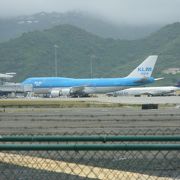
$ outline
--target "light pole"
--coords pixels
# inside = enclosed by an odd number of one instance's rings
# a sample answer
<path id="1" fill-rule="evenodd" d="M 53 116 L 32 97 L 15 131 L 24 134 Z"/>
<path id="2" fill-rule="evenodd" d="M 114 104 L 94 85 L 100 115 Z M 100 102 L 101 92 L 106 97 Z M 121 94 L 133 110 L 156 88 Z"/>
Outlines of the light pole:
<path id="1" fill-rule="evenodd" d="M 93 59 L 97 58 L 96 57 L 95 55 L 91 55 L 90 60 L 90 68 L 91 78 L 93 78 Z"/>
<path id="2" fill-rule="evenodd" d="M 92 64 L 92 57 L 91 59 L 90 69 L 91 73 L 91 80 L 93 77 L 93 70 L 92 67 L 93 69 Z"/>
<path id="3" fill-rule="evenodd" d="M 58 75 L 57 62 L 57 51 L 58 45 L 55 44 L 54 47 L 54 63 L 55 73 L 55 77 L 59 76 Z"/>

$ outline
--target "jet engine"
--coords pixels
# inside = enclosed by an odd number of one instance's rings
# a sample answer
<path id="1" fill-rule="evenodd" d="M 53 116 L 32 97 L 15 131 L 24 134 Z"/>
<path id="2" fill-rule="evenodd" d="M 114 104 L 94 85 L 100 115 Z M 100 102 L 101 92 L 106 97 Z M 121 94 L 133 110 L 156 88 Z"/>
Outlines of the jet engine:
<path id="1" fill-rule="evenodd" d="M 60 89 L 52 89 L 51 93 L 51 97 L 55 97 L 64 96 L 70 96 L 71 94 L 71 89 L 69 88 L 64 88 Z"/>

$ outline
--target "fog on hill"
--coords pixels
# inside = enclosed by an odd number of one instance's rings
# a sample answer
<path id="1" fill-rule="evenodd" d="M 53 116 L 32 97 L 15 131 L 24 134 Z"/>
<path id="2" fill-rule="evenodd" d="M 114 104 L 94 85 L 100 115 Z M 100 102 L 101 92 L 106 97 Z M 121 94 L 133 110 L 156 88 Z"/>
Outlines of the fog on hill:
<path id="1" fill-rule="evenodd" d="M 40 30 L 51 28 L 58 25 L 64 24 L 68 24 L 76 26 L 85 30 L 92 33 L 105 38 L 124 39 L 131 40 L 136 39 L 143 38 L 162 27 L 162 24 L 152 24 L 138 25 L 121 23 L 121 24 L 112 23 L 112 22 L 99 16 L 95 16 L 85 13 L 79 12 L 57 13 L 56 12 L 50 13 L 41 12 L 39 13 L 27 16 L 20 16 L 12 18 L 6 18 L 0 19 L 0 42 L 6 41 L 10 39 L 10 38 L 14 38 L 19 37 L 22 33 L 31 31 Z"/>
<path id="2" fill-rule="evenodd" d="M 93 65 L 93 77 L 115 77 L 126 76 L 136 66 L 149 55 L 156 54 L 159 56 L 154 76 L 166 78 L 166 83 L 174 83 L 179 77 L 179 73 L 171 74 L 167 74 L 164 72 L 171 72 L 172 68 L 180 68 L 180 56 L 178 48 L 180 44 L 180 26 L 178 22 L 180 21 L 179 0 L 170 1 L 168 0 L 138 0 L 134 1 L 130 0 L 114 0 L 110 1 L 102 0 L 93 0 L 89 1 L 79 0 L 75 1 L 71 0 L 53 0 L 44 2 L 44 0 L 33 0 L 29 1 L 19 0 L 8 0 L 0 2 L 0 62 L 1 60 L 0 72 L 10 72 L 16 70 L 17 74 L 16 80 L 20 81 L 29 76 L 54 76 L 54 65 L 55 51 L 54 47 L 57 46 L 58 72 L 58 76 L 81 77 L 90 77 L 90 66 Z"/>

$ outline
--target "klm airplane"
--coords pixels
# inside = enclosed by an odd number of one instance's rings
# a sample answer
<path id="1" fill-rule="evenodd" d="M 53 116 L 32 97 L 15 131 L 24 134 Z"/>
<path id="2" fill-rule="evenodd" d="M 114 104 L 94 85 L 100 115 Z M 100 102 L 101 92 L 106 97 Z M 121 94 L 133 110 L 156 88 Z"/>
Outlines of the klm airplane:
<path id="1" fill-rule="evenodd" d="M 158 56 L 154 55 L 151 55 L 146 59 L 135 69 L 127 76 L 122 78 L 104 78 L 82 79 L 69 78 L 61 77 L 35 77 L 29 78 L 23 81 L 22 84 L 32 84 L 34 93 L 39 94 L 48 94 L 52 97 L 65 96 L 85 96 L 91 94 L 106 93 L 120 90 L 136 86 L 144 85 L 150 83 L 151 83 L 158 79 L 154 79 L 151 75 L 153 71 L 155 64 L 157 60 Z"/>

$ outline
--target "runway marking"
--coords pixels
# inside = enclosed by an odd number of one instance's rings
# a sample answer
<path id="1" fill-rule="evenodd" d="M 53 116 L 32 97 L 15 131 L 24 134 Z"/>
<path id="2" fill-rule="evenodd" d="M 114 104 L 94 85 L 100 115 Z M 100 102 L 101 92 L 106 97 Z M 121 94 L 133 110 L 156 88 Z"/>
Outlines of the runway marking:
<path id="1" fill-rule="evenodd" d="M 119 179 L 124 180 L 148 180 L 146 179 L 155 180 L 174 180 L 171 178 L 161 177 L 155 176 L 151 176 L 144 174 L 122 171 L 110 169 L 91 166 L 73 163 L 66 162 L 64 161 L 60 161 L 43 158 L 35 157 L 31 156 L 14 154 L 6 153 L 0 153 L 0 162 L 5 163 L 16 165 L 23 167 L 26 167 L 34 169 L 41 170 L 58 173 L 63 173 L 83 177 L 95 179 L 106 180 L 115 180 Z"/>

